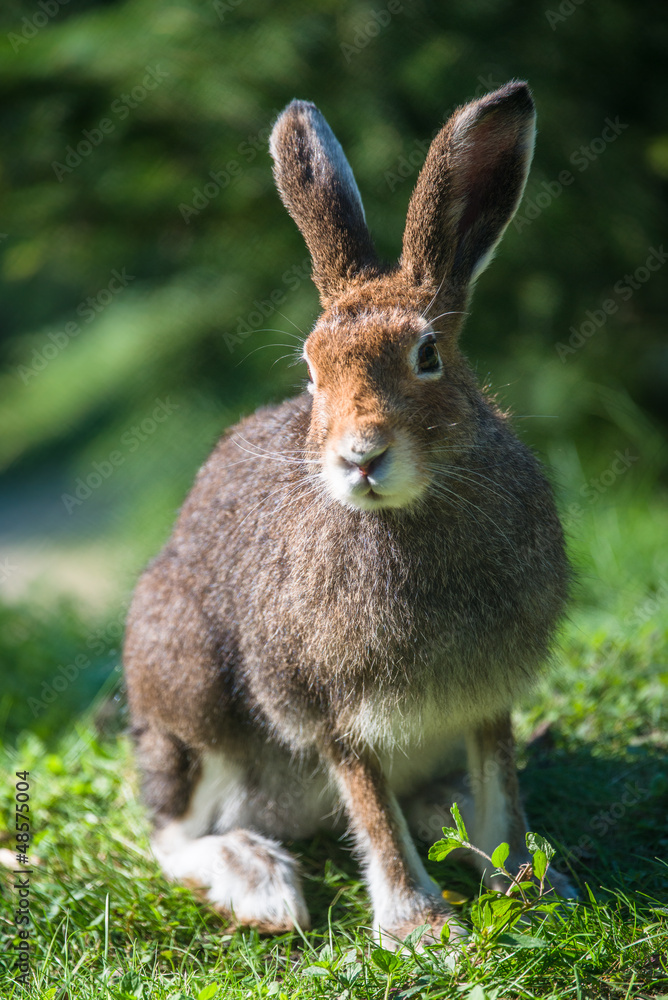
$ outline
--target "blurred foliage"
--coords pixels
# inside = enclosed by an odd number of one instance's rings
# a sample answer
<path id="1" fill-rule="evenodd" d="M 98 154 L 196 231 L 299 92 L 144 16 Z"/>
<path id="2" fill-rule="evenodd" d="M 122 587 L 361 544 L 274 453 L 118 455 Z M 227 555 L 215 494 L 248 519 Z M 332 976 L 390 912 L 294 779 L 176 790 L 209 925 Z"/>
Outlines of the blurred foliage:
<path id="1" fill-rule="evenodd" d="M 668 345 L 664 330 L 666 274 L 661 263 L 666 235 L 668 25 L 659 2 L 529 6 L 516 0 L 401 0 L 395 14 L 383 3 L 319 0 L 127 0 L 123 2 L 6 0 L 0 12 L 0 124 L 4 140 L 0 158 L 0 298 L 0 469 L 4 470 L 5 496 L 41 495 L 41 504 L 14 502 L 12 527 L 19 538 L 46 535 L 53 525 L 71 535 L 105 533 L 133 549 L 127 581 L 163 540 L 197 468 L 223 427 L 257 405 L 288 395 L 301 385 L 303 369 L 289 363 L 319 311 L 304 244 L 275 192 L 266 141 L 276 113 L 295 96 L 316 101 L 341 141 L 357 177 L 378 249 L 387 259 L 397 259 L 408 200 L 430 138 L 455 106 L 515 77 L 530 81 L 538 107 L 539 130 L 534 163 L 517 223 L 510 226 L 493 264 L 480 280 L 463 344 L 481 376 L 518 415 L 518 430 L 552 465 L 576 531 L 597 477 L 610 476 L 617 452 L 633 456 L 629 479 L 638 493 L 666 470 L 663 430 L 668 420 Z M 45 657 L 50 665 L 70 653 L 39 648 L 43 622 L 37 615 L 30 655 L 4 643 L 13 668 Z"/>
<path id="2" fill-rule="evenodd" d="M 280 351 L 246 353 L 287 336 L 257 334 L 230 350 L 229 338 L 244 320 L 251 329 L 308 327 L 318 310 L 314 289 L 289 268 L 305 263 L 304 245 L 274 191 L 265 140 L 275 113 L 296 95 L 316 100 L 340 137 L 355 170 L 378 247 L 389 259 L 397 256 L 406 208 L 426 142 L 455 105 L 517 76 L 531 81 L 540 115 L 536 156 L 520 217 L 539 207 L 538 217 L 508 231 L 497 260 L 480 282 L 465 345 L 494 383 L 515 382 L 502 393 L 523 412 L 560 415 L 530 432 L 537 439 L 598 435 L 615 419 L 600 402 L 598 385 L 624 386 L 636 402 L 660 419 L 667 417 L 668 351 L 660 319 L 666 274 L 653 274 L 624 302 L 612 286 L 635 272 L 664 237 L 668 146 L 666 127 L 668 27 L 657 3 L 581 5 L 555 22 L 548 9 L 492 0 L 444 5 L 413 0 L 380 24 L 372 4 L 322 0 L 275 5 L 263 0 L 156 0 L 57 5 L 51 17 L 29 3 L 2 5 L 4 57 L 0 69 L 4 147 L 1 160 L 3 317 L 1 404 L 3 464 L 34 461 L 47 446 L 73 456 L 92 439 L 99 451 L 164 393 L 180 393 L 188 412 L 215 411 L 191 447 L 185 437 L 174 449 L 174 463 L 197 464 L 217 426 L 258 401 L 289 393 L 298 376 L 284 365 L 270 366 Z M 611 295 L 620 308 L 576 353 L 560 361 L 555 348 Z M 106 293 L 114 271 L 132 277 L 118 293 Z M 600 141 L 608 119 L 619 123 L 611 141 Z M 285 294 L 280 314 L 268 298 L 275 289 Z M 564 169 L 574 179 L 552 198 Z M 77 324 L 78 333 L 57 341 L 68 322 Z"/>
<path id="3" fill-rule="evenodd" d="M 0 700 L 0 740 L 14 738 L 19 732 L 29 729 L 45 740 L 70 730 L 73 722 L 85 706 L 89 705 L 105 683 L 110 684 L 119 678 L 120 643 L 123 632 L 125 608 L 113 618 L 93 624 L 84 622 L 80 613 L 71 603 L 63 600 L 56 609 L 37 608 L 35 601 L 11 608 L 0 605 L 0 659 L 12 665 L 3 678 L 3 691 Z"/>

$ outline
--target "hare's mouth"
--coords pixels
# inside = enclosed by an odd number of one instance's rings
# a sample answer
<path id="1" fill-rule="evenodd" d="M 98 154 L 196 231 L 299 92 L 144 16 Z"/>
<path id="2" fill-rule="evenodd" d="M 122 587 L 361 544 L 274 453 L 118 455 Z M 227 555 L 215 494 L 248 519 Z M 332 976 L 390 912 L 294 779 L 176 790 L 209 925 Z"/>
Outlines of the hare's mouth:
<path id="1" fill-rule="evenodd" d="M 418 490 L 388 491 L 382 491 L 376 487 L 368 485 L 363 488 L 350 489 L 346 491 L 338 489 L 333 490 L 330 485 L 329 492 L 341 503 L 347 507 L 360 510 L 373 511 L 392 508 L 396 509 L 407 507 L 414 503 L 422 493 L 422 489 Z"/>
<path id="2" fill-rule="evenodd" d="M 362 483 L 359 487 L 353 487 L 350 492 L 353 500 L 360 500 L 371 501 L 376 504 L 381 504 L 387 499 L 387 495 L 380 491 L 377 486 L 375 487 L 369 484 L 366 485 Z"/>
<path id="3" fill-rule="evenodd" d="M 417 466 L 411 450 L 400 441 L 395 441 L 371 457 L 365 456 L 365 461 L 358 461 L 347 454 L 332 449 L 323 461 L 322 478 L 330 495 L 345 506 L 350 508 L 375 511 L 385 508 L 402 508 L 411 505 L 422 495 L 427 484 Z"/>

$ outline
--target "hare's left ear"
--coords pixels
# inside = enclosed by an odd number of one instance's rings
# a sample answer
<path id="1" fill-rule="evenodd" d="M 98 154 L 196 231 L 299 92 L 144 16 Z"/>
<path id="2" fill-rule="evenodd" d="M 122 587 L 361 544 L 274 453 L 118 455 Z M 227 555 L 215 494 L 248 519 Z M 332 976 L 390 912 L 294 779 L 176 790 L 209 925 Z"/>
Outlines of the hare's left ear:
<path id="1" fill-rule="evenodd" d="M 433 140 L 409 205 L 401 263 L 403 271 L 418 284 L 425 282 L 431 288 L 465 293 L 468 286 L 486 266 L 516 209 L 524 188 L 533 151 L 535 128 L 535 108 L 528 86 L 522 82 L 511 82 L 500 89 L 457 110 Z"/>
<path id="2" fill-rule="evenodd" d="M 323 304 L 343 291 L 355 274 L 375 269 L 378 262 L 367 227 L 361 199 L 352 171 L 340 145 L 326 121 L 314 104 L 294 99 L 284 110 L 275 123 L 270 139 L 270 151 L 274 161 L 274 177 L 283 202 L 304 236 L 313 261 L 313 279 L 319 291 Z"/>

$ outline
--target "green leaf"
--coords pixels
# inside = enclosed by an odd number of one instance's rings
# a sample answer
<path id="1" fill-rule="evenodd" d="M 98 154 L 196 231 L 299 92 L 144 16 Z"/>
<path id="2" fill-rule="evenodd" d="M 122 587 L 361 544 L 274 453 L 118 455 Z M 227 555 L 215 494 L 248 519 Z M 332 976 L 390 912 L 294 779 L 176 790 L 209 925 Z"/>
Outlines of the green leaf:
<path id="1" fill-rule="evenodd" d="M 197 996 L 197 1000 L 211 1000 L 215 996 L 218 991 L 218 984 L 212 983 L 205 987 L 199 992 Z"/>
<path id="2" fill-rule="evenodd" d="M 538 849 L 533 852 L 532 865 L 534 874 L 537 879 L 541 880 L 544 878 L 548 865 L 548 859 L 544 851 L 540 849 Z"/>
<path id="3" fill-rule="evenodd" d="M 532 904 L 532 912 L 537 912 L 549 914 L 556 912 L 564 912 L 564 900 L 560 900 L 553 902 L 543 902 Z"/>
<path id="4" fill-rule="evenodd" d="M 328 969 L 318 965 L 312 965 L 304 969 L 302 973 L 304 975 L 316 977 L 325 977 L 331 975 Z"/>
<path id="5" fill-rule="evenodd" d="M 426 923 L 414 929 L 408 934 L 404 940 L 404 946 L 410 950 L 414 950 L 417 946 L 424 935 L 430 928 L 429 924 Z"/>
<path id="6" fill-rule="evenodd" d="M 332 964 L 335 958 L 335 954 L 333 949 L 329 944 L 325 944 L 321 949 L 318 955 L 318 961 L 321 963 L 326 963 L 328 966 Z"/>
<path id="7" fill-rule="evenodd" d="M 119 982 L 119 987 L 120 991 L 132 1000 L 144 1000 L 148 993 L 148 987 L 146 983 L 142 981 L 142 977 L 135 971 L 128 971 L 124 973 Z"/>
<path id="8" fill-rule="evenodd" d="M 478 929 L 489 928 L 495 932 L 499 932 L 513 926 L 517 922 L 523 911 L 523 904 L 519 899 L 499 893 L 485 893 L 472 908 L 471 915 L 474 924 Z"/>
<path id="9" fill-rule="evenodd" d="M 456 830 L 460 838 L 465 841 L 468 841 L 468 834 L 460 813 L 459 808 L 456 802 L 453 802 L 450 811 L 455 822 Z"/>
<path id="10" fill-rule="evenodd" d="M 535 833 L 531 832 L 526 832 L 526 846 L 532 855 L 537 851 L 542 851 L 549 863 L 555 854 L 555 850 L 552 846 L 546 839 Z"/>
<path id="11" fill-rule="evenodd" d="M 428 856 L 430 860 L 442 861 L 450 853 L 461 846 L 460 840 L 449 837 L 447 839 L 443 839 L 435 843 L 429 850 Z"/>
<path id="12" fill-rule="evenodd" d="M 375 949 L 371 953 L 371 959 L 377 967 L 387 975 L 392 975 L 401 964 L 401 960 L 398 955 L 380 947 Z"/>
<path id="13" fill-rule="evenodd" d="M 442 944 L 446 944 L 449 942 L 451 934 L 451 928 L 447 922 L 442 925 L 440 935 L 440 939 Z"/>
<path id="14" fill-rule="evenodd" d="M 337 970 L 337 976 L 339 980 L 349 988 L 353 986 L 363 971 L 363 965 L 359 962 L 350 963 L 345 964 L 342 970 Z"/>
<path id="15" fill-rule="evenodd" d="M 491 856 L 492 863 L 499 869 L 503 868 L 510 852 L 509 844 L 504 842 L 497 846 Z"/>
<path id="16" fill-rule="evenodd" d="M 498 944 L 512 947 L 520 949 L 534 949 L 548 947 L 547 942 L 542 939 L 527 934 L 513 933 L 505 933 L 500 935 L 497 939 Z"/>

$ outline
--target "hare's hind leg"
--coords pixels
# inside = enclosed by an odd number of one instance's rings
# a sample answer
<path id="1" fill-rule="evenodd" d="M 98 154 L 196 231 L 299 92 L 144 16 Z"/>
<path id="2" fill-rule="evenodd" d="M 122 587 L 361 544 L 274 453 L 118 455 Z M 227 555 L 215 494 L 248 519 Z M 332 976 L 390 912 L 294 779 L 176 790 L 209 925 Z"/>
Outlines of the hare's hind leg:
<path id="1" fill-rule="evenodd" d="M 468 828 L 473 843 L 489 856 L 501 842 L 509 843 L 510 853 L 505 867 L 515 875 L 520 867 L 531 859 L 526 844 L 527 823 L 521 801 L 515 759 L 515 746 L 510 717 L 507 713 L 480 726 L 467 735 L 469 782 L 474 800 L 474 821 Z M 563 874 L 550 869 L 547 880 L 556 893 L 564 897 L 576 897 L 577 893 Z M 486 883 L 495 888 L 506 889 L 504 877 L 491 875 L 488 862 L 472 852 L 470 859 L 484 875 Z"/>
<path id="2" fill-rule="evenodd" d="M 254 927 L 264 933 L 279 933 L 291 930 L 296 924 L 307 930 L 310 923 L 296 868 L 296 860 L 277 842 L 248 829 L 238 828 L 221 835 L 205 835 L 191 839 L 183 832 L 183 825 L 177 821 L 157 832 L 152 841 L 153 851 L 167 877 L 203 891 L 206 899 L 213 907 L 230 916 L 237 925 Z"/>
<path id="3" fill-rule="evenodd" d="M 518 868 L 528 857 L 525 841 L 526 821 L 521 803 L 515 760 L 515 746 L 509 714 L 505 714 L 496 720 L 486 722 L 467 733 L 468 783 L 474 799 L 474 819 L 468 830 L 474 844 L 489 856 L 501 842 L 508 842 L 510 849 L 508 864 Z M 474 855 L 471 860 L 484 870 L 490 867 L 479 855 Z"/>
<path id="4" fill-rule="evenodd" d="M 265 933 L 277 933 L 289 930 L 297 924 L 304 928 L 309 927 L 309 917 L 302 892 L 297 862 L 278 842 L 246 826 L 251 819 L 243 767 L 219 754 L 206 754 L 196 760 L 191 759 L 177 739 L 146 730 L 140 737 L 139 758 L 143 773 L 145 799 L 155 812 L 155 829 L 151 840 L 153 852 L 166 876 L 201 891 L 211 905 L 229 916 L 239 925 L 252 926 Z"/>

